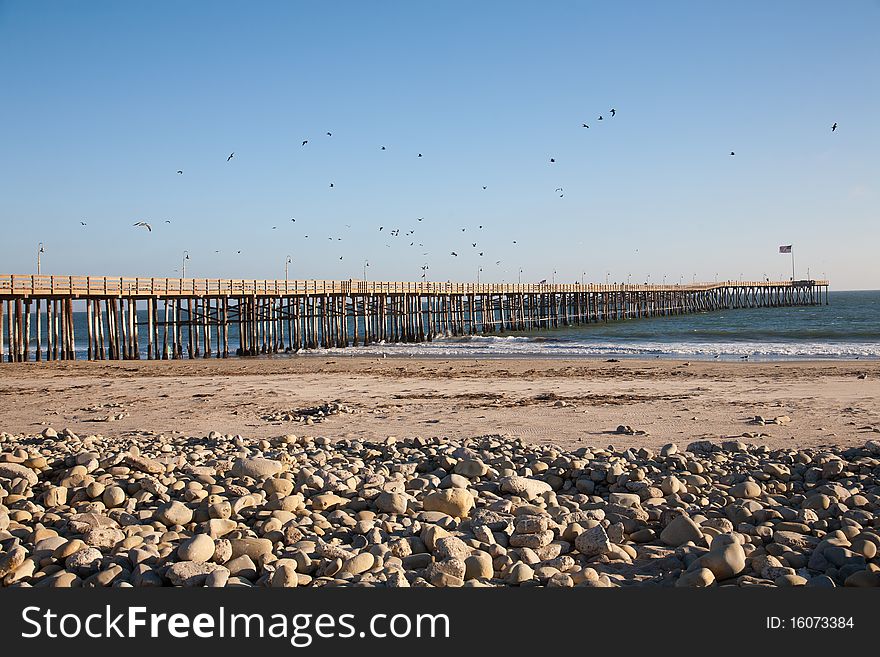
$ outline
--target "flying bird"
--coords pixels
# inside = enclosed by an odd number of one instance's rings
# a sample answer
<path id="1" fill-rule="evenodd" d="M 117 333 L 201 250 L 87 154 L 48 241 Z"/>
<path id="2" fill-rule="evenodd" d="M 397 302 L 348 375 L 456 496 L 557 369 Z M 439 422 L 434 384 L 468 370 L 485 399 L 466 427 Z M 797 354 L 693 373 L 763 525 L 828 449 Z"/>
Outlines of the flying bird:
<path id="1" fill-rule="evenodd" d="M 613 107 L 610 111 L 611 116 L 614 117 L 616 113 L 616 111 Z"/>
<path id="2" fill-rule="evenodd" d="M 384 150 L 382 151 L 386 150 L 386 147 L 385 146 L 381 146 L 381 150 Z"/>
<path id="3" fill-rule="evenodd" d="M 466 228 L 462 228 L 461 231 L 464 232 L 465 232 Z"/>
<path id="4" fill-rule="evenodd" d="M 295 222 L 296 220 L 295 218 L 291 218 L 291 222 Z"/>
<path id="5" fill-rule="evenodd" d="M 277 228 L 277 226 L 273 226 L 272 229 L 272 230 L 276 230 Z"/>
<path id="6" fill-rule="evenodd" d="M 379 229 L 380 233 L 382 231 L 384 227 L 382 226 L 380 226 Z"/>
<path id="7" fill-rule="evenodd" d="M 334 183 L 330 183 L 330 188 L 334 188 Z"/>
<path id="8" fill-rule="evenodd" d="M 343 256 L 341 256 L 340 255 L 339 260 L 343 260 Z"/>
<path id="9" fill-rule="evenodd" d="M 838 124 L 836 122 L 832 125 L 831 130 L 833 133 L 836 129 Z"/>
<path id="10" fill-rule="evenodd" d="M 555 163 L 555 159 L 554 158 L 550 158 L 550 161 L 551 163 Z"/>
<path id="11" fill-rule="evenodd" d="M 417 157 L 419 158 L 423 157 L 421 153 L 419 153 Z"/>
<path id="12" fill-rule="evenodd" d="M 483 186 L 482 189 L 485 190 L 487 189 L 487 186 Z"/>
<path id="13" fill-rule="evenodd" d="M 472 245 L 475 249 L 477 245 L 477 243 L 472 243 Z"/>
<path id="14" fill-rule="evenodd" d="M 582 123 L 582 128 L 589 128 L 589 125 L 585 123 Z"/>
<path id="15" fill-rule="evenodd" d="M 561 188 L 557 188 L 553 191 L 561 192 L 559 191 L 563 191 L 563 188 L 559 187 Z"/>
<path id="16" fill-rule="evenodd" d="M 227 161 L 228 163 L 234 156 L 234 152 L 233 152 L 228 156 Z"/>
<path id="17" fill-rule="evenodd" d="M 80 221 L 82 222 L 80 222 L 82 226 L 86 226 L 87 225 L 86 222 Z"/>
<path id="18" fill-rule="evenodd" d="M 326 135 L 328 136 L 332 136 L 332 133 L 328 131 L 327 133 L 326 131 Z"/>
<path id="19" fill-rule="evenodd" d="M 480 256 L 482 257 L 484 254 L 484 252 L 480 252 L 479 255 Z"/>
<path id="20" fill-rule="evenodd" d="M 132 225 L 138 227 L 143 227 L 147 228 L 150 233 L 152 230 L 151 226 L 148 222 L 139 221 Z"/>
<path id="21" fill-rule="evenodd" d="M 419 222 L 423 221 L 424 217 L 421 217 L 417 219 Z"/>
<path id="22" fill-rule="evenodd" d="M 597 120 L 603 120 L 603 119 L 602 115 L 599 115 Z"/>
<path id="23" fill-rule="evenodd" d="M 303 140 L 301 146 L 305 146 L 308 142 L 308 140 Z"/>
<path id="24" fill-rule="evenodd" d="M 456 258 L 458 254 L 457 253 L 453 251 L 452 253 L 451 251 L 451 255 L 453 256 L 456 256 Z"/>
<path id="25" fill-rule="evenodd" d="M 731 151 L 729 155 L 731 156 L 735 156 L 735 152 L 733 151 Z"/>
<path id="26" fill-rule="evenodd" d="M 241 254 L 241 250 L 237 250 L 236 254 L 237 252 L 237 254 Z"/>
<path id="27" fill-rule="evenodd" d="M 481 229 L 484 227 L 481 225 L 479 225 L 478 228 Z"/>
<path id="28" fill-rule="evenodd" d="M 177 174 L 182 175 L 184 173 L 183 170 L 177 170 Z"/>
<path id="29" fill-rule="evenodd" d="M 165 223 L 170 224 L 171 222 L 171 220 L 165 220 Z"/>

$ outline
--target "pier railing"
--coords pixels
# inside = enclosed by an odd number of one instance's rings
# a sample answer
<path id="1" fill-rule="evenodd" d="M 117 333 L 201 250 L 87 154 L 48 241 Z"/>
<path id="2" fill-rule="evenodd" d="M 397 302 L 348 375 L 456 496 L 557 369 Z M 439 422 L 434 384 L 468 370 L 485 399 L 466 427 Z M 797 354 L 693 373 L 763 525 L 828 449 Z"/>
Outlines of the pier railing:
<path id="1" fill-rule="evenodd" d="M 271 297 L 311 295 L 363 295 L 388 294 L 454 295 L 485 294 L 541 294 L 591 292 L 636 292 L 707 291 L 724 288 L 765 288 L 827 286 L 828 280 L 748 281 L 723 281 L 682 284 L 621 284 L 581 283 L 559 284 L 533 283 L 488 283 L 372 281 L 355 279 L 341 280 L 310 280 L 124 277 L 39 275 L 0 275 L 0 297 L 26 297 L 35 296 L 70 297 L 121 296 L 132 297 L 176 297 L 266 296 Z"/>

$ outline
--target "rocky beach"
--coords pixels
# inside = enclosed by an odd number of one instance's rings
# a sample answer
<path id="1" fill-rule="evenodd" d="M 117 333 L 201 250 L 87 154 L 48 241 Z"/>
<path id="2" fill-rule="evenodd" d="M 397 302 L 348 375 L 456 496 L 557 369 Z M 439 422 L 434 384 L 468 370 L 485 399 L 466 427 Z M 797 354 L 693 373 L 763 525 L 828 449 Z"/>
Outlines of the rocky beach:
<path id="1" fill-rule="evenodd" d="M 593 418 L 584 401 L 546 396 L 539 406 L 552 412 L 578 411 L 582 441 L 567 438 L 578 429 L 567 425 L 556 442 L 557 427 L 547 423 L 541 440 L 486 432 L 359 437 L 339 427 L 372 414 L 361 404 L 330 401 L 306 407 L 304 390 L 284 400 L 285 413 L 265 412 L 260 432 L 118 430 L 129 418 L 85 425 L 91 432 L 46 422 L 45 427 L 0 433 L 0 582 L 7 587 L 114 587 L 165 586 L 249 587 L 406 586 L 691 587 L 874 587 L 880 585 L 880 436 L 874 425 L 851 421 L 828 444 L 775 437 L 803 420 L 788 407 L 767 415 L 744 417 L 739 434 L 667 440 L 661 423 L 647 431 L 625 421 L 633 417 L 620 404 L 594 409 L 623 418 L 615 427 L 601 421 L 601 440 L 589 434 Z M 7 403 L 11 387 L 31 385 L 27 377 L 50 379 L 59 373 L 46 369 L 2 373 Z M 77 368 L 75 376 L 124 385 L 137 381 L 114 370 Z M 829 376 L 864 385 L 873 382 L 839 363 Z M 593 363 L 593 379 L 578 377 L 579 385 L 596 385 L 605 364 Z M 699 377 L 707 398 L 724 379 Z M 560 364 L 537 366 L 547 378 Z M 825 402 L 820 381 L 814 405 Z M 345 377 L 324 373 L 329 385 Z M 729 379 L 743 374 L 728 364 Z M 869 420 L 877 408 L 862 409 Z"/>

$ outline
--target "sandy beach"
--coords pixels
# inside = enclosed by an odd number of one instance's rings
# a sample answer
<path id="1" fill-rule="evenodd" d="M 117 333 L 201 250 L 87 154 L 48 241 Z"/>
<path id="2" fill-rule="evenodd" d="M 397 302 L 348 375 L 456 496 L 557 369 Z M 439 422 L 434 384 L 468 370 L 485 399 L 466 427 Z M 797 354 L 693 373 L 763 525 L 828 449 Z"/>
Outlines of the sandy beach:
<path id="1" fill-rule="evenodd" d="M 549 360 L 379 359 L 338 355 L 282 358 L 106 363 L 78 362 L 0 366 L 0 429 L 12 433 L 39 433 L 44 427 L 120 437 L 146 432 L 203 436 L 212 431 L 261 439 L 289 434 L 377 440 L 388 436 L 460 438 L 490 434 L 510 435 L 534 443 L 552 443 L 566 449 L 588 446 L 657 447 L 667 443 L 746 436 L 746 440 L 773 449 L 860 445 L 880 423 L 880 361 L 835 361 L 743 363 L 657 360 Z M 331 415 L 313 425 L 288 419 L 335 400 L 353 412 Z M 758 414 L 768 421 L 782 416 L 782 424 L 752 422 Z M 637 435 L 618 434 L 619 425 L 630 425 Z"/>

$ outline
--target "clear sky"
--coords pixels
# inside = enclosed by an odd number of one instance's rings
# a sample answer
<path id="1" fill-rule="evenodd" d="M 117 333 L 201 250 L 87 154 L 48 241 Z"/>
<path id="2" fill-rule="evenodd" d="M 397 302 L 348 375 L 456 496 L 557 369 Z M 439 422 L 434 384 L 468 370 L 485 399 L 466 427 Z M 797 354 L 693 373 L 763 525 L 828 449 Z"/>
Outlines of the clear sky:
<path id="1" fill-rule="evenodd" d="M 44 242 L 43 273 L 179 277 L 183 250 L 189 251 L 188 277 L 283 278 L 286 256 L 291 255 L 290 278 L 361 278 L 366 260 L 370 279 L 418 280 L 426 264 L 428 280 L 473 280 L 516 281 L 558 280 L 657 282 L 790 276 L 791 262 L 777 246 L 793 243 L 798 276 L 829 277 L 835 289 L 880 289 L 880 83 L 880 4 L 877 0 L 745 2 L 666 1 L 662 2 L 54 2 L 0 0 L 0 273 L 34 273 L 37 243 Z M 131 224 L 149 221 L 152 233 Z"/>

